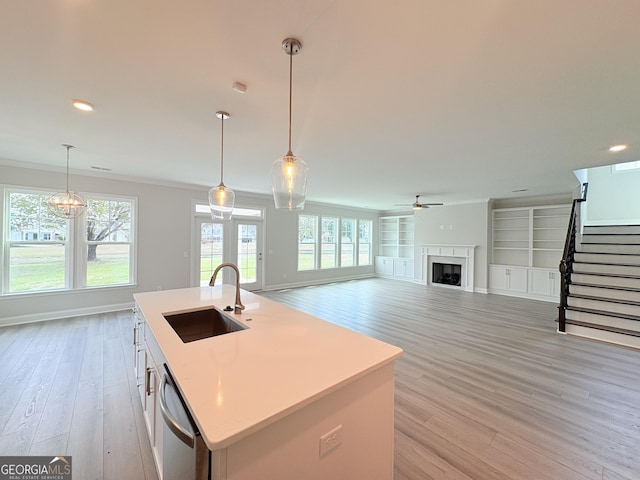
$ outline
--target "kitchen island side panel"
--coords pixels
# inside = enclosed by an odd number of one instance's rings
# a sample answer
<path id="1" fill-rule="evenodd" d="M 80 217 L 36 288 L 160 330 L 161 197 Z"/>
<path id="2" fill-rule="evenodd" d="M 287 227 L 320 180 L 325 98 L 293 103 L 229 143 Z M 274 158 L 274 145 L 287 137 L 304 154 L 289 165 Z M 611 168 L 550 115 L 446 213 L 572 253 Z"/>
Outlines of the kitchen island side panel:
<path id="1" fill-rule="evenodd" d="M 280 480 L 304 480 L 349 479 L 388 480 L 393 479 L 394 431 L 394 366 L 392 362 L 378 369 L 232 445 L 226 449 L 226 477 L 221 480 L 254 480 L 258 478 L 276 478 Z M 320 438 L 340 426 L 340 444 L 320 456 Z"/>

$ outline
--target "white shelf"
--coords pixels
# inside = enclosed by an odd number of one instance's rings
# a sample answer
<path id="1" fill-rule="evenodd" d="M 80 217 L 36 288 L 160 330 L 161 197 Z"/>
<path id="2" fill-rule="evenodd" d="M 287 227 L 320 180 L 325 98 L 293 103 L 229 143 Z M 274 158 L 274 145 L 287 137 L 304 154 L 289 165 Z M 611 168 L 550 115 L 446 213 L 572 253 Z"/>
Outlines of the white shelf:
<path id="1" fill-rule="evenodd" d="M 550 300 L 557 299 L 557 273 L 563 250 L 572 205 L 546 205 L 493 210 L 492 245 L 492 255 L 490 273 L 490 292 Z"/>

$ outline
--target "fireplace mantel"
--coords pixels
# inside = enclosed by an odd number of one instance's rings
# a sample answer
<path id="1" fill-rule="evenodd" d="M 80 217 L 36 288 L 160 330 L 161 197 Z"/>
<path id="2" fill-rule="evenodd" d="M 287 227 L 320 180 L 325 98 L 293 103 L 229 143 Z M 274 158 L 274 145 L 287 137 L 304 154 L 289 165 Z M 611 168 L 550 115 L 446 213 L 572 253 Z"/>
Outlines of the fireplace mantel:
<path id="1" fill-rule="evenodd" d="M 450 244 L 446 245 L 440 244 L 426 244 L 421 245 L 422 257 L 422 284 L 431 285 L 432 263 L 439 260 L 443 263 L 459 263 L 463 268 L 462 280 L 460 288 L 470 292 L 474 292 L 474 274 L 475 252 L 476 245 L 456 245 Z"/>

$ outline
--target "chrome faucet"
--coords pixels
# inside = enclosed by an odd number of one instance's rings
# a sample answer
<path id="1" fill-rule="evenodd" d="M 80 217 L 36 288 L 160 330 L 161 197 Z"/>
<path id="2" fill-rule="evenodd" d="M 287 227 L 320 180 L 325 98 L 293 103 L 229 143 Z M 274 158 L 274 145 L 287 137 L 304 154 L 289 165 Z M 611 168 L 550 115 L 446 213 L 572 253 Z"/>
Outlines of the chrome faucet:
<path id="1" fill-rule="evenodd" d="M 215 269 L 209 283 L 209 286 L 214 286 L 217 275 L 220 270 L 224 267 L 230 267 L 235 270 L 236 274 L 236 290 L 234 310 L 234 314 L 240 314 L 245 308 L 241 301 L 240 296 L 240 273 L 238 268 L 235 264 L 231 263 L 222 263 Z"/>

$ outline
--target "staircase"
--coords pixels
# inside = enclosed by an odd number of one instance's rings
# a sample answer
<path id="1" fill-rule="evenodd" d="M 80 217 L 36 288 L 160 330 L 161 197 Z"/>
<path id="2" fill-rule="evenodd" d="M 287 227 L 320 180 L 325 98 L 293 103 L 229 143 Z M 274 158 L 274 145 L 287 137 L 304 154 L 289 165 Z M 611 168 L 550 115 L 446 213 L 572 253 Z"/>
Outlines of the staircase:
<path id="1" fill-rule="evenodd" d="M 602 340 L 640 349 L 640 225 L 626 225 L 624 226 L 591 226 L 585 227 L 580 243 L 576 246 L 566 311 L 566 333 Z"/>

